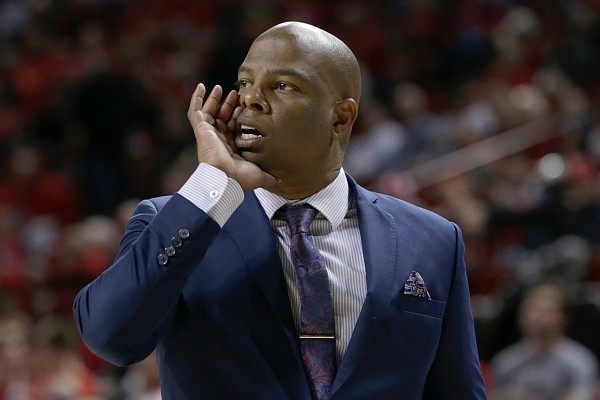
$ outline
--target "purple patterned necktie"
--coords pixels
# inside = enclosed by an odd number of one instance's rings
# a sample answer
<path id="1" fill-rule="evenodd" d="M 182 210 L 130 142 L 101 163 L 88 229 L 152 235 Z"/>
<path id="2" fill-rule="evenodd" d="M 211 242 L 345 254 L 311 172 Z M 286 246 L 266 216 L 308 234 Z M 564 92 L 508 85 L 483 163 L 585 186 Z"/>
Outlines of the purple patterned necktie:
<path id="1" fill-rule="evenodd" d="M 335 358 L 336 354 L 333 306 L 329 282 L 323 259 L 318 249 L 308 236 L 309 228 L 318 211 L 309 205 L 305 204 L 297 206 L 288 206 L 283 208 L 284 218 L 287 223 L 291 233 L 290 246 L 291 260 L 296 269 L 297 280 L 301 305 L 300 328 L 300 342 L 305 371 L 309 378 L 313 400 L 327 400 L 335 374 L 336 364 Z"/>

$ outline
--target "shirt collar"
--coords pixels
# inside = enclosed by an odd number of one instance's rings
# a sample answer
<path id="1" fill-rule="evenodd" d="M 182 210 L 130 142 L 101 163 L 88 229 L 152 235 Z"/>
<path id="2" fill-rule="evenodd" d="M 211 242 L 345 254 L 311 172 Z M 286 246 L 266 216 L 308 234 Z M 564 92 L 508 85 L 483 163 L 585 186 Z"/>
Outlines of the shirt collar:
<path id="1" fill-rule="evenodd" d="M 348 183 L 342 167 L 337 177 L 328 185 L 316 193 L 304 199 L 294 200 L 288 200 L 280 196 L 261 188 L 255 189 L 254 192 L 269 219 L 272 219 L 277 210 L 286 204 L 301 204 L 308 203 L 316 209 L 330 222 L 332 229 L 336 228 L 340 225 L 347 213 L 348 209 L 348 198 L 349 190 Z"/>

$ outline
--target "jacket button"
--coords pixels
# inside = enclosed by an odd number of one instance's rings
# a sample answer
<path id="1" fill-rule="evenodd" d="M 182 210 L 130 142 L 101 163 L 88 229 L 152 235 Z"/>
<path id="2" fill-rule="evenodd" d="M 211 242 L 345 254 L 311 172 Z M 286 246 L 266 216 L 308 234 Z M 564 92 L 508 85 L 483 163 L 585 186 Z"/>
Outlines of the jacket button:
<path id="1" fill-rule="evenodd" d="M 174 247 L 173 246 L 169 246 L 165 248 L 165 252 L 168 257 L 171 257 L 175 255 L 176 251 Z"/>
<path id="2" fill-rule="evenodd" d="M 188 230 L 189 229 L 183 228 L 178 231 L 178 233 L 180 238 L 182 239 L 186 239 L 190 237 L 190 231 Z"/>
<path id="3" fill-rule="evenodd" d="M 161 266 L 166 266 L 169 260 L 168 256 L 162 253 L 158 255 L 157 259 L 158 263 Z"/>
<path id="4" fill-rule="evenodd" d="M 181 238 L 177 236 L 174 236 L 171 241 L 174 247 L 176 248 L 180 248 L 182 246 L 183 242 Z"/>

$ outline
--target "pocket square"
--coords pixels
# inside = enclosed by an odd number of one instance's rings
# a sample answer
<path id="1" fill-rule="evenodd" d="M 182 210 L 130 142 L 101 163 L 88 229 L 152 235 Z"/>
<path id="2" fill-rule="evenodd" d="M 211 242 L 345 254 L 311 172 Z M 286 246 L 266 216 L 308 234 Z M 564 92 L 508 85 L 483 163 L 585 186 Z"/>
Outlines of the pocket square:
<path id="1" fill-rule="evenodd" d="M 408 278 L 405 282 L 404 287 L 404 294 L 428 299 L 432 299 L 425 285 L 425 283 L 421 275 L 417 271 L 412 271 Z"/>

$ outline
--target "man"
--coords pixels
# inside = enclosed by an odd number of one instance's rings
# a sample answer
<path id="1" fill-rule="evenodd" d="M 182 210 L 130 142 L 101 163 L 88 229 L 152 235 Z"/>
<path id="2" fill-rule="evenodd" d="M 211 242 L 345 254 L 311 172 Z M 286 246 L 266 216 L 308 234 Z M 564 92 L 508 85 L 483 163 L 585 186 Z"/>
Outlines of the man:
<path id="1" fill-rule="evenodd" d="M 545 279 L 530 286 L 526 291 L 519 308 L 518 323 L 522 333 L 522 339 L 498 353 L 492 360 L 495 384 L 495 398 L 502 399 L 553 400 L 594 400 L 598 383 L 598 365 L 594 354 L 584 346 L 566 336 L 570 306 L 569 296 L 563 282 Z"/>
<path id="2" fill-rule="evenodd" d="M 231 91 L 221 103 L 222 89 L 217 85 L 204 101 L 205 87 L 199 84 L 191 100 L 188 116 L 196 136 L 199 167 L 176 195 L 141 202 L 129 222 L 115 264 L 79 293 L 74 303 L 76 322 L 87 345 L 96 353 L 119 366 L 138 362 L 156 350 L 164 399 L 404 399 L 428 399 L 465 400 L 485 398 L 472 324 L 460 229 L 440 217 L 396 199 L 364 190 L 342 171 L 343 156 L 358 110 L 360 74 L 357 60 L 345 44 L 332 35 L 308 24 L 293 22 L 275 26 L 256 38 L 239 70 L 239 92 Z M 299 286 L 306 278 L 294 270 L 300 252 L 278 210 L 283 205 L 307 203 L 319 212 L 308 235 L 320 252 L 309 264 L 324 265 L 331 289 L 326 296 L 312 296 Z M 333 301 L 334 334 L 303 335 L 306 301 L 326 299 Z M 316 372 L 307 365 L 326 352 L 305 353 L 305 345 L 334 343 L 335 358 Z M 331 308 L 331 302 L 324 301 L 317 311 Z"/>

